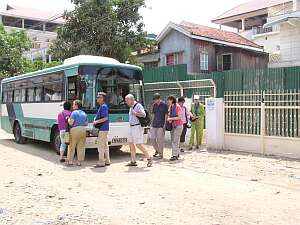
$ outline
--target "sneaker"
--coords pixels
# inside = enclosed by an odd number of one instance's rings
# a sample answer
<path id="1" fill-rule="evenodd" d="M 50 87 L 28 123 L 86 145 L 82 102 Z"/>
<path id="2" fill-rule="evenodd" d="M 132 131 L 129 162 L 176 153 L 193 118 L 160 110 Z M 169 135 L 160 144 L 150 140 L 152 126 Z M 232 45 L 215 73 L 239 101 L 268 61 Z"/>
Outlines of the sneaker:
<path id="1" fill-rule="evenodd" d="M 191 146 L 191 148 L 190 146 L 188 150 L 192 151 L 193 150 L 193 146 Z"/>
<path id="2" fill-rule="evenodd" d="M 60 159 L 60 162 L 63 163 L 67 160 L 64 159 Z"/>
<path id="3" fill-rule="evenodd" d="M 197 144 L 196 149 L 199 149 L 199 145 L 198 146 Z"/>
<path id="4" fill-rule="evenodd" d="M 157 150 L 153 156 L 154 157 L 158 157 L 159 156 L 159 152 L 158 154 Z"/>
<path id="5" fill-rule="evenodd" d="M 137 163 L 135 162 L 131 162 L 133 161 L 129 162 L 126 166 L 131 167 L 136 167 L 137 165 Z"/>
<path id="6" fill-rule="evenodd" d="M 181 153 L 185 152 L 184 149 L 181 149 L 180 152 L 183 152 Z"/>
<path id="7" fill-rule="evenodd" d="M 172 156 L 170 159 L 170 161 L 174 161 L 178 160 L 178 157 L 176 156 Z"/>
<path id="8" fill-rule="evenodd" d="M 152 167 L 152 165 L 153 163 L 151 158 L 146 160 L 149 161 L 147 163 L 147 167 Z"/>
<path id="9" fill-rule="evenodd" d="M 110 163 L 105 163 L 105 166 L 110 166 L 112 164 Z"/>

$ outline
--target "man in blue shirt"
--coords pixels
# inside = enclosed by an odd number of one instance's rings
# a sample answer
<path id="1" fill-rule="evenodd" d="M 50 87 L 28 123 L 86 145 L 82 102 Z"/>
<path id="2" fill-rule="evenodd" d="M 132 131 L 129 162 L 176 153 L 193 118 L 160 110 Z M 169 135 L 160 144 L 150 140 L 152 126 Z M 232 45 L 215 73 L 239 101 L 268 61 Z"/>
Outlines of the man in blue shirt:
<path id="1" fill-rule="evenodd" d="M 102 167 L 109 166 L 110 164 L 109 148 L 108 143 L 109 122 L 109 109 L 106 103 L 105 104 L 106 97 L 106 93 L 102 92 L 99 92 L 97 96 L 97 103 L 99 104 L 99 108 L 94 121 L 94 126 L 99 129 L 98 139 L 97 142 L 98 144 L 99 162 L 95 167 Z"/>
<path id="2" fill-rule="evenodd" d="M 165 123 L 167 119 L 168 115 L 168 108 L 167 104 L 162 101 L 159 93 L 155 93 L 153 99 L 154 102 L 152 111 L 153 115 L 153 118 L 151 132 L 151 138 L 153 146 L 155 150 L 155 152 L 154 157 L 158 157 L 158 159 L 162 159 L 163 157 L 163 153 L 165 137 Z"/>

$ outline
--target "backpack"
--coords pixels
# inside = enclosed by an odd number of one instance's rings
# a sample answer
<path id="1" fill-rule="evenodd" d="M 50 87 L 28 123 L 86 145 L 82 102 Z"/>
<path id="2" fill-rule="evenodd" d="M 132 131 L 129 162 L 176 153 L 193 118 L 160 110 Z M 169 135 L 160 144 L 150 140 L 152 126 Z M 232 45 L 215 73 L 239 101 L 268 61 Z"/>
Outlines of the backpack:
<path id="1" fill-rule="evenodd" d="M 146 116 L 144 117 L 139 117 L 137 116 L 138 119 L 142 127 L 146 127 L 150 126 L 151 122 L 151 117 L 149 112 L 147 111 L 149 110 L 144 109 L 146 114 Z M 137 103 L 133 106 L 133 111 L 134 109 L 138 103 Z"/>

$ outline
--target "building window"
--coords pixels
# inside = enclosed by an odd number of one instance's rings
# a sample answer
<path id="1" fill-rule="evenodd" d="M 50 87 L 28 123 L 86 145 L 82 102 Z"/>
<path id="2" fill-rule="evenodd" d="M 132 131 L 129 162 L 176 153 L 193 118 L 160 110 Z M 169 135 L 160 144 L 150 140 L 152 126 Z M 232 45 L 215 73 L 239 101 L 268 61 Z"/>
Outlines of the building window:
<path id="1" fill-rule="evenodd" d="M 182 64 L 182 54 L 183 56 L 182 52 L 178 53 L 175 53 L 167 55 L 167 65 L 175 65 Z"/>
<path id="2" fill-rule="evenodd" d="M 223 55 L 218 55 L 217 58 L 217 69 L 218 71 L 222 71 L 231 70 L 232 68 L 232 54 L 225 54 Z"/>
<path id="3" fill-rule="evenodd" d="M 223 55 L 223 71 L 230 70 L 231 70 L 232 66 L 232 55 L 230 54 L 226 55 Z"/>
<path id="4" fill-rule="evenodd" d="M 200 70 L 203 71 L 207 71 L 208 69 L 208 53 L 206 52 L 201 52 L 200 55 Z"/>

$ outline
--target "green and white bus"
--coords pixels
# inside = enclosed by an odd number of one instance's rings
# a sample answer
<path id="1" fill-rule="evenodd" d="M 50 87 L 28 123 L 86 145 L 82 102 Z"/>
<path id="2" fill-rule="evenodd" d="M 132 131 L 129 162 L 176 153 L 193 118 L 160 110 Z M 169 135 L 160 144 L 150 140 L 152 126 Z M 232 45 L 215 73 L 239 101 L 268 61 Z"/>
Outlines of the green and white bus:
<path id="1" fill-rule="evenodd" d="M 88 114 L 89 122 L 87 129 L 87 141 L 86 148 L 94 148 L 97 146 L 95 134 L 92 123 L 95 115 L 97 111 L 96 96 L 99 91 L 103 91 L 107 93 L 107 100 L 110 110 L 109 118 L 110 122 L 109 144 L 112 148 L 119 149 L 122 145 L 127 144 L 129 127 L 128 119 L 128 107 L 125 103 L 124 98 L 128 93 L 133 93 L 138 101 L 143 102 L 143 78 L 141 68 L 136 66 L 121 63 L 114 59 L 110 58 L 94 56 L 77 56 L 65 60 L 63 65 L 9 78 L 2 80 L 1 87 L 1 94 L 2 98 L 1 107 L 1 128 L 7 132 L 14 134 L 15 141 L 20 144 L 24 144 L 27 139 L 31 139 L 50 142 L 55 150 L 59 151 L 60 140 L 57 122 L 57 115 L 62 109 L 62 105 L 64 101 L 71 101 L 78 99 L 82 101 L 83 105 L 83 110 Z M 146 142 L 148 129 L 145 129 L 145 140 Z"/>

